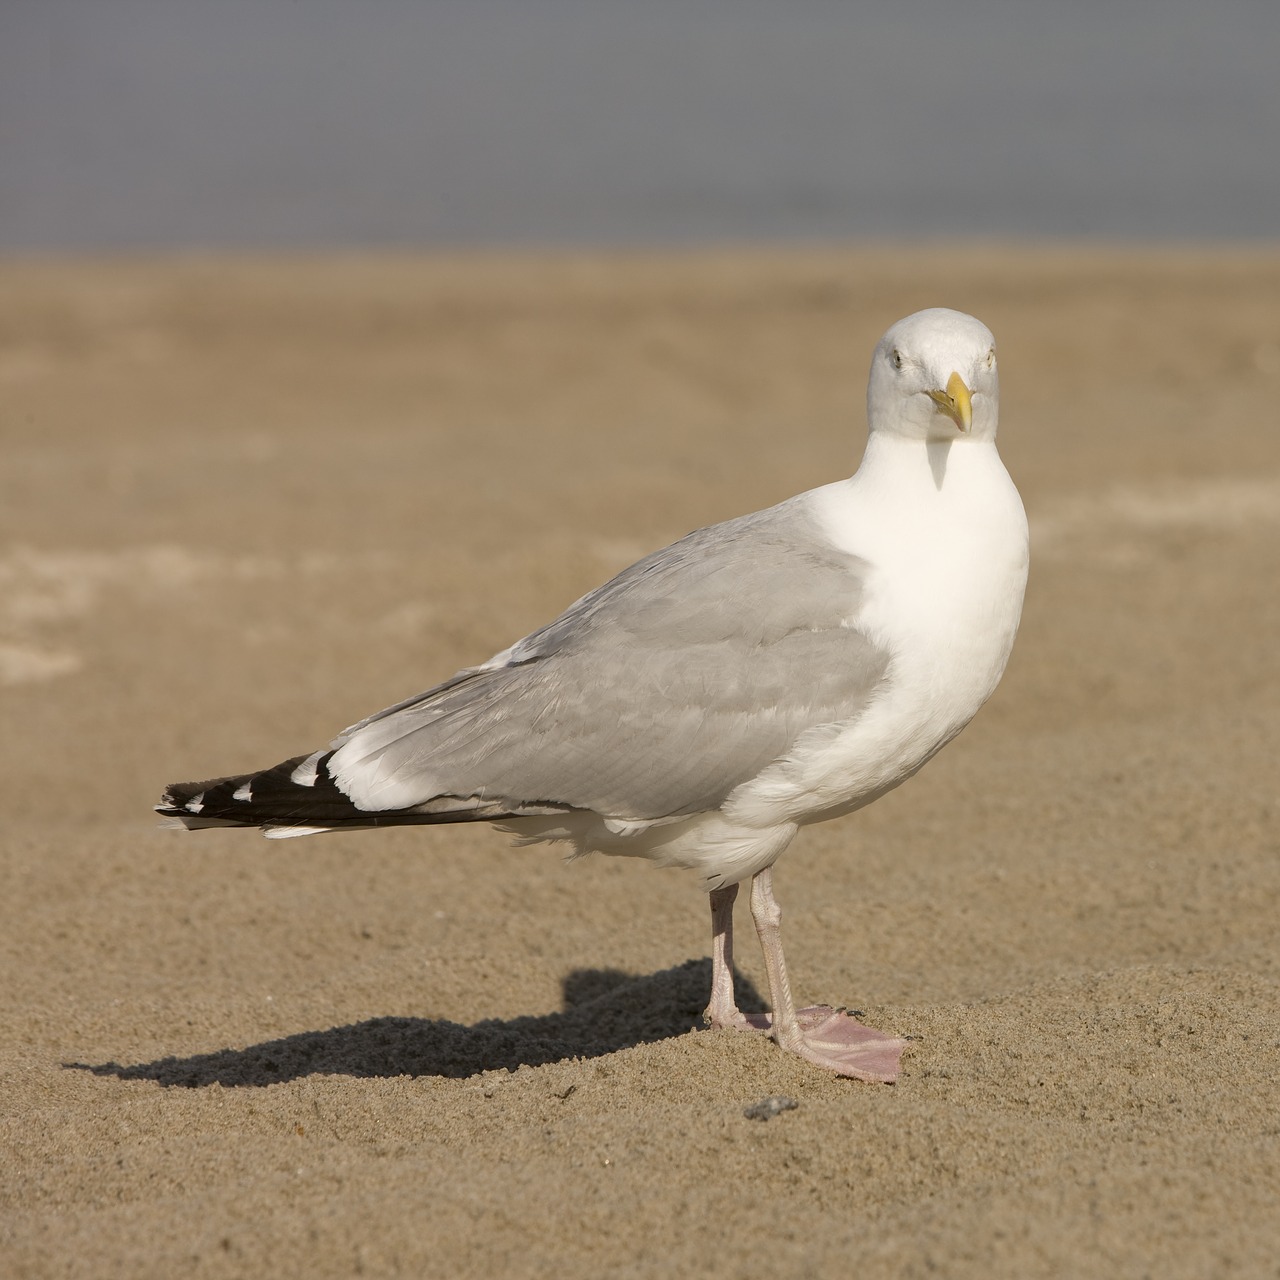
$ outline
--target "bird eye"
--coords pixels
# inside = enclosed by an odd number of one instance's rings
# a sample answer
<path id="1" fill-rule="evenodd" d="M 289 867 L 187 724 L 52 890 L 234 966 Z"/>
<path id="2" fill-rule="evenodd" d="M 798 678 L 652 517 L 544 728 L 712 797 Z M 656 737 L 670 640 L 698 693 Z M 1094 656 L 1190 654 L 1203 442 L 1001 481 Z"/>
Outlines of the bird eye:
<path id="1" fill-rule="evenodd" d="M 994 369 L 996 357 L 994 347 L 987 353 L 986 364 L 987 369 Z"/>
<path id="2" fill-rule="evenodd" d="M 891 356 L 891 360 L 894 368 L 900 370 L 904 364 L 903 356 L 899 350 L 893 349 Z"/>

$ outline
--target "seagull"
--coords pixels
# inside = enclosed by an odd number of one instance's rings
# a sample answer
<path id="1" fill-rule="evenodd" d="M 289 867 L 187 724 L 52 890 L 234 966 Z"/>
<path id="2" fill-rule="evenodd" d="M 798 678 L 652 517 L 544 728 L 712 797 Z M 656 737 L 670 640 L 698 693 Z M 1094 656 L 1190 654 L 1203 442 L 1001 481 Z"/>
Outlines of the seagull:
<path id="1" fill-rule="evenodd" d="M 525 843 L 560 842 L 573 858 L 590 853 L 637 857 L 695 872 L 711 898 L 713 979 L 704 1021 L 712 1027 L 765 1032 L 782 1048 L 840 1076 L 888 1083 L 896 1079 L 904 1042 L 825 1005 L 797 1009 L 784 959 L 771 869 L 802 827 L 856 811 L 904 782 L 962 730 L 999 684 L 1018 628 L 1028 568 L 1028 529 L 1021 499 L 997 452 L 998 375 L 994 337 L 986 325 L 959 311 L 935 307 L 898 320 L 875 347 L 868 385 L 868 439 L 856 474 L 747 515 L 698 530 L 636 562 L 545 625 L 488 660 L 346 729 L 324 748 L 258 772 L 169 786 L 156 810 L 174 827 L 259 827 L 271 838 L 411 824 L 488 822 Z M 733 909 L 739 886 L 750 880 L 750 911 L 764 955 L 772 1014 L 745 1014 L 736 1007 L 733 972 Z"/>

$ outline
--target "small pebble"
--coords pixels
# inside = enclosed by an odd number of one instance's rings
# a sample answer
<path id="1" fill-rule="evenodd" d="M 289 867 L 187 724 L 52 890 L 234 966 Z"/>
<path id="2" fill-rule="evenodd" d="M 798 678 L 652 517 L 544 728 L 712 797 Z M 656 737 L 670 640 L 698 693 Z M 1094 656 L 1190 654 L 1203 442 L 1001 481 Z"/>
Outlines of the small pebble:
<path id="1" fill-rule="evenodd" d="M 769 1120 L 786 1111 L 797 1109 L 799 1105 L 798 1101 L 785 1095 L 773 1095 L 765 1098 L 745 1108 L 743 1114 L 746 1118 L 763 1121 Z"/>

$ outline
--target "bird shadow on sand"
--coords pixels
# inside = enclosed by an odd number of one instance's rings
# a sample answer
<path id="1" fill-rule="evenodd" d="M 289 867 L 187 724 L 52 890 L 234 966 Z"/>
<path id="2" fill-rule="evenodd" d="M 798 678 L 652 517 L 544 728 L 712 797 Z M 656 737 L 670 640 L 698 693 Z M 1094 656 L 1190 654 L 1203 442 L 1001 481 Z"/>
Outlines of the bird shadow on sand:
<path id="1" fill-rule="evenodd" d="M 136 1065 L 64 1063 L 63 1067 L 128 1080 L 151 1080 L 167 1087 L 260 1087 L 319 1073 L 369 1078 L 416 1076 L 465 1078 L 487 1070 L 535 1066 L 566 1059 L 599 1057 L 625 1048 L 679 1036 L 699 1026 L 709 992 L 710 960 L 691 960 L 678 967 L 639 977 L 614 969 L 574 970 L 563 981 L 563 1010 L 546 1015 L 484 1020 L 472 1025 L 412 1017 L 383 1017 L 321 1031 L 304 1032 L 238 1049 L 227 1049 L 183 1058 L 168 1057 Z M 746 1012 L 761 1012 L 765 1007 L 751 981 L 735 973 L 739 1005 Z"/>

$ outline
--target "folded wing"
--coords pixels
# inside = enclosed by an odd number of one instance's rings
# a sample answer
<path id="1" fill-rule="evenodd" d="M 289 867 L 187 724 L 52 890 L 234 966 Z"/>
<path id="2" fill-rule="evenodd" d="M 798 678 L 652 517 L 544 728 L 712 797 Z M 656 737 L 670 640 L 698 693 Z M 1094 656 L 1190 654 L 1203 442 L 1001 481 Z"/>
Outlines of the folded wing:
<path id="1" fill-rule="evenodd" d="M 831 546 L 819 533 L 803 496 L 775 508 L 701 530 L 643 559 L 495 659 L 352 727 L 333 742 L 325 765 L 338 786 L 363 811 L 527 813 L 559 808 L 585 809 L 619 820 L 646 821 L 716 809 L 732 790 L 784 754 L 804 729 L 852 718 L 865 707 L 886 669 L 887 658 L 856 626 L 867 566 Z"/>

